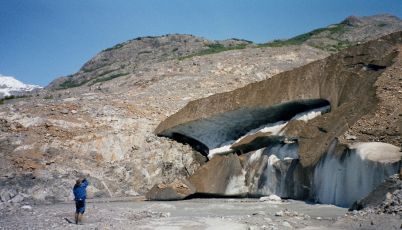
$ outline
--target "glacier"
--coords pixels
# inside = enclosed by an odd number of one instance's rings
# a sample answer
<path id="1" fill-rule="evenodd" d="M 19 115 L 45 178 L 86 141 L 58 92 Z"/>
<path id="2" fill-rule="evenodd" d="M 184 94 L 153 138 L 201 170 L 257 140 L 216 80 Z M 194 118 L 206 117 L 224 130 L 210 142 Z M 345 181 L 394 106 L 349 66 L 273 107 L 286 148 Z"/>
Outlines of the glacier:
<path id="1" fill-rule="evenodd" d="M 282 120 L 274 123 L 265 124 L 255 129 L 251 130 L 236 140 L 226 142 L 218 147 L 209 150 L 208 158 L 210 159 L 216 155 L 221 154 L 225 154 L 229 153 L 234 152 L 231 147 L 233 143 L 238 143 L 246 137 L 259 133 L 262 133 L 273 136 L 283 135 L 283 130 L 290 121 L 297 120 L 307 122 L 321 115 L 330 111 L 330 105 L 325 106 L 313 109 L 297 114 L 287 121 Z"/>
<path id="2" fill-rule="evenodd" d="M 258 197 L 272 195 L 276 195 L 285 198 L 308 200 L 320 203 L 332 204 L 344 207 L 349 207 L 356 201 L 363 198 L 385 179 L 398 172 L 401 166 L 401 160 L 402 154 L 399 148 L 390 144 L 377 142 L 356 143 L 347 145 L 340 144 L 337 138 L 332 139 L 318 163 L 305 168 L 300 162 L 299 149 L 299 138 L 297 133 L 291 133 L 301 125 L 307 125 L 317 118 L 331 112 L 331 108 L 328 101 L 321 99 L 313 100 L 302 100 L 283 103 L 269 107 L 258 107 L 244 108 L 181 124 L 165 131 L 164 135 L 169 136 L 176 140 L 188 143 L 196 149 L 202 149 L 202 153 L 210 160 L 216 157 L 223 159 L 226 155 L 236 154 L 243 171 L 229 178 L 217 175 L 214 179 L 214 183 L 227 185 L 222 195 L 221 189 L 215 193 L 221 195 Z M 213 189 L 209 192 L 214 193 Z"/>

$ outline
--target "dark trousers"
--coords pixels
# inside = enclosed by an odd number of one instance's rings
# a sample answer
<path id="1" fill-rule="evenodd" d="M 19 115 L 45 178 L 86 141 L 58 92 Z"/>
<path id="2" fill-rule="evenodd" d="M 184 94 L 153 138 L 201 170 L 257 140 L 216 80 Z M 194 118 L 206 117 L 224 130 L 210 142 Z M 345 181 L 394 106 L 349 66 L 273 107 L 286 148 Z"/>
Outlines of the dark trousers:
<path id="1" fill-rule="evenodd" d="M 76 208 L 76 213 L 81 213 L 82 215 L 85 211 L 85 200 L 77 200 L 76 202 L 75 200 Z"/>

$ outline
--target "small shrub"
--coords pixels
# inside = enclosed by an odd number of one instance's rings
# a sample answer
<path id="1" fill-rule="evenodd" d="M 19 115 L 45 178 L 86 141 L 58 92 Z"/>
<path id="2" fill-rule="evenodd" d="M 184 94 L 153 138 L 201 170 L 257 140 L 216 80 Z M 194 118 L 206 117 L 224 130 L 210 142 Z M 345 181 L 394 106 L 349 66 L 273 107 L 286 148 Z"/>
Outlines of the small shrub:
<path id="1" fill-rule="evenodd" d="M 258 47 L 277 47 L 295 45 L 300 45 L 312 37 L 323 32 L 327 31 L 331 34 L 337 33 L 341 32 L 345 30 L 345 25 L 343 24 L 336 24 L 334 25 L 326 28 L 322 28 L 316 29 L 307 33 L 299 35 L 289 39 L 283 40 L 275 40 L 271 42 L 258 45 Z"/>
<path id="2" fill-rule="evenodd" d="M 149 50 L 143 50 L 145 51 L 141 51 L 137 54 L 139 55 L 144 54 L 148 54 L 153 52 Z"/>
<path id="3" fill-rule="evenodd" d="M 109 69 L 111 70 L 106 70 L 98 75 L 97 77 L 100 77 L 108 74 L 114 71 L 116 71 L 116 69 Z"/>
<path id="4" fill-rule="evenodd" d="M 77 82 L 79 81 L 75 81 L 72 79 L 67 79 L 67 80 L 60 84 L 57 89 L 59 90 L 62 89 L 72 88 L 81 86 L 90 81 L 90 79 L 88 80 L 84 79 L 84 80 Z"/>
<path id="5" fill-rule="evenodd" d="M 242 44 L 230 46 L 226 46 L 226 47 L 223 45 L 218 43 L 216 44 L 208 44 L 207 47 L 209 48 L 200 51 L 197 53 L 182 57 L 179 57 L 179 60 L 182 60 L 196 56 L 201 56 L 206 55 L 213 54 L 226 51 L 233 50 L 243 49 L 247 47 L 247 45 L 246 44 Z"/>
<path id="6" fill-rule="evenodd" d="M 124 76 L 130 74 L 128 73 L 119 73 L 106 77 L 102 78 L 98 78 L 92 81 L 89 85 L 90 86 L 91 86 L 97 83 L 102 82 L 108 81 L 118 77 Z"/>
<path id="7" fill-rule="evenodd" d="M 0 104 L 4 104 L 5 101 L 14 99 L 25 98 L 29 96 L 25 95 L 21 95 L 17 96 L 15 95 L 12 95 L 8 96 L 3 97 L 5 98 L 0 99 Z"/>
<path id="8" fill-rule="evenodd" d="M 99 69 L 108 65 L 107 63 L 101 63 L 103 64 L 96 67 L 91 68 L 85 67 L 81 68 L 82 71 L 85 72 L 85 73 L 94 71 Z"/>
<path id="9" fill-rule="evenodd" d="M 101 52 L 104 52 L 111 51 L 117 49 L 118 49 L 124 46 L 124 43 L 120 43 L 112 47 L 106 49 Z"/>

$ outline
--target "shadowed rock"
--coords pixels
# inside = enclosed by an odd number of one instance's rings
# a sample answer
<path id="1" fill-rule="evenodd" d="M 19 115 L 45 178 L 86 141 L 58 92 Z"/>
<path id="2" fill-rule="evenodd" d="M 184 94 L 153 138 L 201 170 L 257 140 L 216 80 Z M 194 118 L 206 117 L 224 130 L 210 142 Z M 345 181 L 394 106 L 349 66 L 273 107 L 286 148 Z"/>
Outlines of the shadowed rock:
<path id="1" fill-rule="evenodd" d="M 216 156 L 206 164 L 200 167 L 189 179 L 190 181 L 196 188 L 197 193 L 204 193 L 222 195 L 227 195 L 226 190 L 229 183 L 232 178 L 242 174 L 242 168 L 239 157 L 235 154 L 230 154 L 226 156 Z"/>
<path id="2" fill-rule="evenodd" d="M 360 210 L 364 208 L 373 208 L 379 206 L 383 202 L 387 200 L 388 199 L 387 195 L 391 194 L 397 190 L 402 190 L 402 181 L 396 176 L 389 178 L 383 182 L 383 183 L 378 186 L 368 195 L 362 199 L 358 201 L 355 202 L 350 209 L 351 210 Z"/>
<path id="3" fill-rule="evenodd" d="M 146 194 L 146 199 L 151 200 L 167 201 L 168 200 L 181 200 L 195 193 L 195 187 L 188 181 L 184 179 L 180 179 L 182 180 L 176 180 L 173 182 L 169 184 L 163 184 L 165 183 L 158 184 L 153 186 L 150 191 Z"/>

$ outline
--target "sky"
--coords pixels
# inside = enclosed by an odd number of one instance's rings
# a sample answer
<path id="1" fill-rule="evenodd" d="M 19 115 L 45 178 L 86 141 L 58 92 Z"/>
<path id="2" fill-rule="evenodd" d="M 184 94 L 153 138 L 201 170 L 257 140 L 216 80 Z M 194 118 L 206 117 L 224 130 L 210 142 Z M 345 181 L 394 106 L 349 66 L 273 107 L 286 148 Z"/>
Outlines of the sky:
<path id="1" fill-rule="evenodd" d="M 216 40 L 232 38 L 241 38 L 260 43 L 280 38 L 288 38 L 321 27 L 340 22 L 349 15 L 365 16 L 383 13 L 392 14 L 402 19 L 402 0 L 396 0 L 295 0 L 291 1 L 283 0 L 170 0 L 0 0 L 0 74 L 15 77 L 23 82 L 45 86 L 57 77 L 64 76 L 77 72 L 84 63 L 102 50 L 130 39 L 142 36 L 153 36 L 173 33 L 190 34 Z"/>

